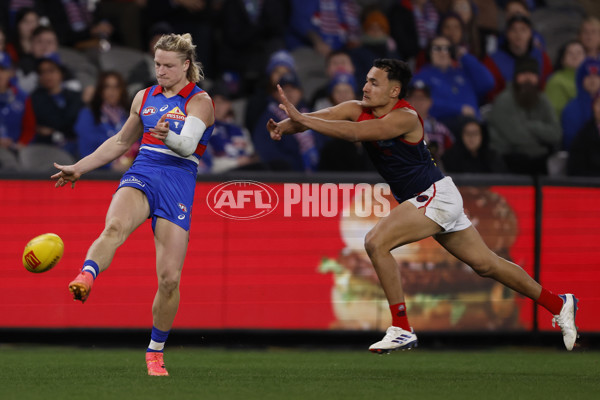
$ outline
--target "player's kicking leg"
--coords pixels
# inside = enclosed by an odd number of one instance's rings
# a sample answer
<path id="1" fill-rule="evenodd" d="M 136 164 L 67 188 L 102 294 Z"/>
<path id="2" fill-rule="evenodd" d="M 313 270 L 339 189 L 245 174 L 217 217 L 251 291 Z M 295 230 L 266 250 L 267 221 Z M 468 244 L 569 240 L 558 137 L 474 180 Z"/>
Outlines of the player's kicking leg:
<path id="1" fill-rule="evenodd" d="M 85 302 L 90 294 L 94 281 L 100 272 L 108 268 L 117 249 L 134 230 L 146 220 L 149 214 L 149 208 L 147 198 L 142 191 L 129 187 L 122 187 L 114 195 L 106 216 L 105 228 L 101 234 L 94 242 L 89 249 L 82 270 L 68 286 L 74 300 Z"/>

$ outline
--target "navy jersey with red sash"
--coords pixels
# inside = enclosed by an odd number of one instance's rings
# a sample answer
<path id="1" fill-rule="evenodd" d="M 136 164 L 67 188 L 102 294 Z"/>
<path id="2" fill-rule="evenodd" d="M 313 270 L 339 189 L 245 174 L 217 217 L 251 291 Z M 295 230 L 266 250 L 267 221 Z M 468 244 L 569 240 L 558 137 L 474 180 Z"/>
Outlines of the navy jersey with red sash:
<path id="1" fill-rule="evenodd" d="M 419 194 L 427 189 L 435 182 L 443 178 L 443 174 L 435 163 L 427 147 L 423 137 L 416 143 L 408 142 L 400 136 L 393 139 L 362 142 L 373 164 L 384 179 L 390 186 L 393 195 L 400 203 Z M 376 118 L 372 113 L 372 109 L 364 108 L 357 122 Z M 400 99 L 392 109 L 406 108 L 417 112 L 406 100 Z M 418 116 L 422 127 L 424 121 Z"/>
<path id="2" fill-rule="evenodd" d="M 174 96 L 168 98 L 163 94 L 162 87 L 157 85 L 146 88 L 139 112 L 143 125 L 143 135 L 139 154 L 137 158 L 146 158 L 154 162 L 177 166 L 187 169 L 196 174 L 199 161 L 205 150 L 215 125 L 207 127 L 194 153 L 187 157 L 182 157 L 168 148 L 163 141 L 150 136 L 149 128 L 154 128 L 162 116 L 166 114 L 166 119 L 169 123 L 169 129 L 179 135 L 187 116 L 187 105 L 194 96 L 204 91 L 191 81 Z"/>

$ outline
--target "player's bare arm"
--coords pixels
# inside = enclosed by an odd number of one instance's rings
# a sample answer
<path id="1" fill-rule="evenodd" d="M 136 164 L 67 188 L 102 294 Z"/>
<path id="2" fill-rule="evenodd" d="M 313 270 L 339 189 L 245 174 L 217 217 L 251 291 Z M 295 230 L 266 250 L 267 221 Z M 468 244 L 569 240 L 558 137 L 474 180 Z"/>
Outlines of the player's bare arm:
<path id="1" fill-rule="evenodd" d="M 342 120 L 355 121 L 359 116 L 362 111 L 362 107 L 359 101 L 348 101 L 343 103 L 307 114 L 307 115 L 328 120 Z M 271 138 L 275 140 L 280 140 L 282 135 L 289 134 L 293 134 L 307 130 L 309 128 L 289 118 L 278 122 L 273 121 L 272 119 L 268 121 L 267 128 L 271 135 Z"/>
<path id="2" fill-rule="evenodd" d="M 120 131 L 115 135 L 108 139 L 91 154 L 85 157 L 74 164 L 65 166 L 54 163 L 55 168 L 59 169 L 59 172 L 50 177 L 57 180 L 55 187 L 61 187 L 70 182 L 73 188 L 75 183 L 83 174 L 95 169 L 112 161 L 125 154 L 134 143 L 139 139 L 143 132 L 143 126 L 138 112 L 142 103 L 143 95 L 143 90 L 136 94 L 130 110 L 130 115 Z"/>
<path id="3" fill-rule="evenodd" d="M 423 133 L 416 113 L 407 109 L 399 109 L 393 110 L 381 118 L 355 122 L 362 109 L 359 102 L 343 103 L 348 110 L 358 109 L 358 115 L 352 120 L 329 120 L 313 115 L 300 113 L 289 101 L 279 87 L 279 92 L 282 102 L 279 107 L 286 112 L 290 119 L 324 135 L 354 142 L 363 141 L 386 140 L 402 136 L 406 140 L 410 142 L 418 142 L 422 137 Z"/>

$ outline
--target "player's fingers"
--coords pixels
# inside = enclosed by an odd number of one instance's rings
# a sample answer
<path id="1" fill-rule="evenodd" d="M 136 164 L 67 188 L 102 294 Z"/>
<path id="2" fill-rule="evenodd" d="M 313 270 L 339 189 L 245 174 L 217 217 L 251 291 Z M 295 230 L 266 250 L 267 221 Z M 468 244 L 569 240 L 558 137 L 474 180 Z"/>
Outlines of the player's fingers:
<path id="1" fill-rule="evenodd" d="M 283 103 L 288 102 L 288 100 L 283 90 L 279 84 L 277 84 L 277 86 L 278 92 Z"/>
<path id="2" fill-rule="evenodd" d="M 159 120 L 158 123 L 162 123 L 165 122 L 166 118 L 166 114 L 163 114 Z"/>

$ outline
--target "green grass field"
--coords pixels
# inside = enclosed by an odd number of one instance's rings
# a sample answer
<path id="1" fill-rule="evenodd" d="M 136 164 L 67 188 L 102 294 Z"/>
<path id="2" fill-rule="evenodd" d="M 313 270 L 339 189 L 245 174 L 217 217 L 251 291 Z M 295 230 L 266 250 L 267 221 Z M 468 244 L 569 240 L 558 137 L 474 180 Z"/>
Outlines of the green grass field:
<path id="1" fill-rule="evenodd" d="M 248 350 L 205 349 L 196 347 L 170 348 L 164 355 L 171 377 L 146 377 L 143 350 L 62 347 L 0 346 L 0 399 L 83 399 L 87 400 L 102 399 L 307 399 L 412 399 L 600 399 L 600 352 L 570 352 L 557 350 L 504 348 L 488 351 L 430 351 L 422 349 L 380 356 L 364 351 L 325 351 L 290 349 Z"/>

